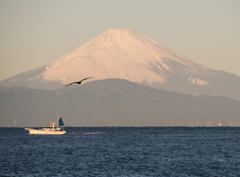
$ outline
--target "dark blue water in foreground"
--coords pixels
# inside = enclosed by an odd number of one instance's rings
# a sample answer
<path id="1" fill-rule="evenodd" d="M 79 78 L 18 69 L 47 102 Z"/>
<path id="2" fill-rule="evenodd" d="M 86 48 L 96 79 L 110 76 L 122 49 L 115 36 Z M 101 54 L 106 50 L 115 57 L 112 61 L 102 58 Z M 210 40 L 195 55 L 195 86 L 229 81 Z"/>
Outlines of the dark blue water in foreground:
<path id="1" fill-rule="evenodd" d="M 186 176 L 217 176 L 221 177 L 226 176 L 240 176 L 240 128 L 221 127 L 219 128 L 195 128 L 173 127 L 141 127 L 137 128 L 117 127 L 103 127 L 99 128 L 65 128 L 67 135 L 28 135 L 28 132 L 22 128 L 0 128 L 0 176 L 102 176 L 169 176 L 173 177 Z M 80 133 L 103 132 L 100 134 L 82 134 Z"/>

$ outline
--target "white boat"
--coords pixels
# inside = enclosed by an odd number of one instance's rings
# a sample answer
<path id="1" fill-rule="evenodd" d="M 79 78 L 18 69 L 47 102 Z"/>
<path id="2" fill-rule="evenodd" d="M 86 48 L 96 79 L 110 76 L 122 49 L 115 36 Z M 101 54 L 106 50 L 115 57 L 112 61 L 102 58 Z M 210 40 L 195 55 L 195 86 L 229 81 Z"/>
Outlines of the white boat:
<path id="1" fill-rule="evenodd" d="M 220 122 L 220 118 L 219 121 L 218 126 L 222 126 L 222 123 Z"/>
<path id="2" fill-rule="evenodd" d="M 29 131 L 29 134 L 34 135 L 61 135 L 66 134 L 66 130 L 65 132 L 61 127 L 60 129 L 60 126 L 64 126 L 64 124 L 62 118 L 58 116 L 58 119 L 56 127 L 55 128 L 55 124 L 54 122 L 50 124 L 47 124 L 45 128 L 39 129 L 40 130 L 29 128 L 25 128 L 25 130 Z"/>

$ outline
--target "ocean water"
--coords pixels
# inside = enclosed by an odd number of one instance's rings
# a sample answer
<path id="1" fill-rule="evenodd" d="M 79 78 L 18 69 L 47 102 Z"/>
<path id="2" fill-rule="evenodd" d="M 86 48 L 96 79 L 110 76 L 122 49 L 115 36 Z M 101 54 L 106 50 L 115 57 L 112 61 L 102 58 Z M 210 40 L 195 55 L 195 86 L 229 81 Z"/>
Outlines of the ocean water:
<path id="1" fill-rule="evenodd" d="M 22 128 L 0 128 L 0 176 L 105 176 L 169 176 L 173 177 L 190 176 L 217 176 L 221 177 L 226 176 L 240 176 L 240 128 L 234 127 L 223 127 L 209 128 L 197 127 L 193 128 L 189 127 L 99 127 L 95 128 L 79 127 L 66 127 L 67 135 L 28 135 L 28 132 Z"/>

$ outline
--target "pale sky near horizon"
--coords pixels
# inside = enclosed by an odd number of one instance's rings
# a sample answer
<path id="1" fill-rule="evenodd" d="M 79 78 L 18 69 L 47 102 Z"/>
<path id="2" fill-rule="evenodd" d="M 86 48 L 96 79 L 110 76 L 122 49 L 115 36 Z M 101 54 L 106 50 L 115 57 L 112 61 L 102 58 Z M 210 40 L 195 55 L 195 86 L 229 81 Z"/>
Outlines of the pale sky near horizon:
<path id="1" fill-rule="evenodd" d="M 0 71 L 0 80 L 8 78 L 17 74 L 37 68 L 53 61 L 68 53 L 93 38 L 104 32 L 110 28 L 125 28 L 137 31 L 181 55 L 195 62 L 216 70 L 222 70 L 233 73 L 240 76 L 240 57 L 239 53 L 240 43 L 240 0 L 203 0 L 199 1 L 191 0 L 153 0 L 149 1 L 145 0 L 87 0 L 89 1 L 80 0 L 0 0 Z"/>

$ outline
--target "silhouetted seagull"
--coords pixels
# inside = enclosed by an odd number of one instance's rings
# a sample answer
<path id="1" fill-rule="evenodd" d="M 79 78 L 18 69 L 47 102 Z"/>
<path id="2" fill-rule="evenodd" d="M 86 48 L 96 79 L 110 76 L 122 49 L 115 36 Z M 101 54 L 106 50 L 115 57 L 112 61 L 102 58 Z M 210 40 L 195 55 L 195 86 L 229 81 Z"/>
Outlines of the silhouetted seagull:
<path id="1" fill-rule="evenodd" d="M 93 77 L 87 77 L 89 78 L 85 78 L 77 82 L 73 82 L 65 86 L 65 87 L 73 84 L 81 84 L 82 81 L 92 78 Z"/>

